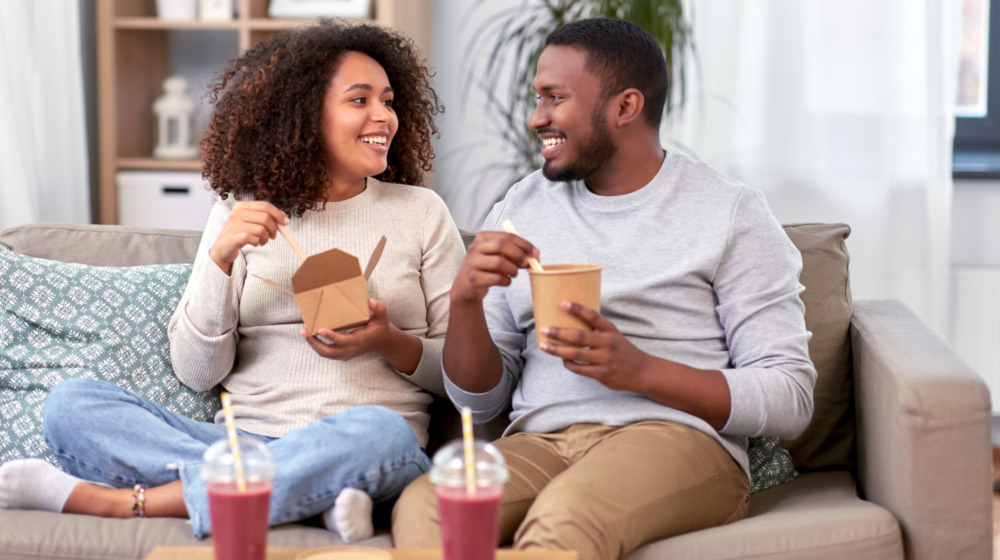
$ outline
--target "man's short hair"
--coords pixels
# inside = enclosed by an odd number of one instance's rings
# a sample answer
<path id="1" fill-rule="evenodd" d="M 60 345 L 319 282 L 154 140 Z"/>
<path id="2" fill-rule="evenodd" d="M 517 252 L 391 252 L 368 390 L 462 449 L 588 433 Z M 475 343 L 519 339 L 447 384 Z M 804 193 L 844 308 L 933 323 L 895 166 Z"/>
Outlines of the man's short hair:
<path id="1" fill-rule="evenodd" d="M 570 23 L 554 31 L 547 37 L 545 45 L 574 46 L 584 49 L 587 53 L 586 68 L 601 79 L 603 86 L 603 94 L 606 99 L 632 86 L 643 94 L 645 100 L 644 113 L 647 121 L 655 128 L 659 127 L 665 106 L 669 76 L 663 51 L 650 34 L 634 22 L 608 18 L 589 18 Z"/>

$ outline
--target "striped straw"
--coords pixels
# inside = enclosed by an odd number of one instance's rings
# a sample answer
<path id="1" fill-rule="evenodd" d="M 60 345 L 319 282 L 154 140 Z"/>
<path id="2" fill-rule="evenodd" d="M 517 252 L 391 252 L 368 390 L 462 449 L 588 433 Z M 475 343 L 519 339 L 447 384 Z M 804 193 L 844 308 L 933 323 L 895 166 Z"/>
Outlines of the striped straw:
<path id="1" fill-rule="evenodd" d="M 462 407 L 461 412 L 461 418 L 464 447 L 467 492 L 470 496 L 475 494 L 475 488 L 476 484 L 475 475 L 474 447 L 471 411 L 468 407 Z"/>
<path id="2" fill-rule="evenodd" d="M 234 416 L 232 411 L 230 395 L 228 392 L 222 392 L 221 397 L 226 429 L 229 443 L 234 461 L 234 468 L 237 487 L 240 492 L 246 492 L 246 484 L 238 437 L 235 425 Z"/>

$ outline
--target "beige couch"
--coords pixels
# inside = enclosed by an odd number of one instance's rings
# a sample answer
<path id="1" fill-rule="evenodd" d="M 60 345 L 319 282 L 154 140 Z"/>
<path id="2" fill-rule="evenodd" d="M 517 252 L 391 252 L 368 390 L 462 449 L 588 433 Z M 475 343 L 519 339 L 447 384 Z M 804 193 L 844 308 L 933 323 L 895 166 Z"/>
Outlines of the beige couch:
<path id="1" fill-rule="evenodd" d="M 991 502 L 990 404 L 988 390 L 979 377 L 903 305 L 896 301 L 851 301 L 845 240 L 850 229 L 842 225 L 805 224 L 785 227 L 803 255 L 807 326 L 815 333 L 809 349 L 819 371 L 814 419 L 804 436 L 786 443 L 801 474 L 794 482 L 752 495 L 749 518 L 732 524 L 649 544 L 629 555 L 628 560 L 670 559 L 925 559 L 990 558 L 992 545 Z M 195 542 L 185 521 L 173 519 L 117 520 L 27 511 L 0 511 L 0 558 L 143 558 L 156 545 L 211 545 L 210 539 Z M 87 264 L 120 266 L 192 261 L 200 233 L 105 226 L 37 224 L 0 231 L 0 244 L 27 255 Z M 274 528 L 269 535 L 269 545 L 301 547 L 332 546 L 342 542 L 331 532 L 295 524 Z M 455 436 L 454 411 L 441 402 L 432 436 L 436 442 Z M 391 538 L 384 529 L 362 545 L 390 548 Z"/>

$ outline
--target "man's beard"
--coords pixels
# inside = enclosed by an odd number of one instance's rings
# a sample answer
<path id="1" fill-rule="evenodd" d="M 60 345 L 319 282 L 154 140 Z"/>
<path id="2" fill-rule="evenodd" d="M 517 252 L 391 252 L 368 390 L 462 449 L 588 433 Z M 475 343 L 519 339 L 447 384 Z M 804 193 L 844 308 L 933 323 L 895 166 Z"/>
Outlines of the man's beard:
<path id="1" fill-rule="evenodd" d="M 551 160 L 547 160 L 543 165 L 542 172 L 546 179 L 554 182 L 578 180 L 584 180 L 600 168 L 615 155 L 617 148 L 612 142 L 608 126 L 603 120 L 604 108 L 603 105 L 596 108 L 592 115 L 592 134 L 589 141 L 580 141 L 575 160 L 570 162 L 568 166 L 562 169 L 553 169 Z"/>

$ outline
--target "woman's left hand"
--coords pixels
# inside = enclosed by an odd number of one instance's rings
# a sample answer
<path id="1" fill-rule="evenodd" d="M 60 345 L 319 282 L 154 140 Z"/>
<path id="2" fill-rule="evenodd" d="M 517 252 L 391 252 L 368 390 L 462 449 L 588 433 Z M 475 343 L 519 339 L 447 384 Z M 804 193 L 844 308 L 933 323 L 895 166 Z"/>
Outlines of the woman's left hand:
<path id="1" fill-rule="evenodd" d="M 373 299 L 368 299 L 368 305 L 372 313 L 367 324 L 348 333 L 340 333 L 327 329 L 319 329 L 316 336 L 311 336 L 305 328 L 300 329 L 300 333 L 314 350 L 321 356 L 332 359 L 345 361 L 372 351 L 380 351 L 382 347 L 388 340 L 392 326 L 389 322 L 386 304 Z M 321 336 L 333 342 L 327 343 L 319 338 Z"/>

